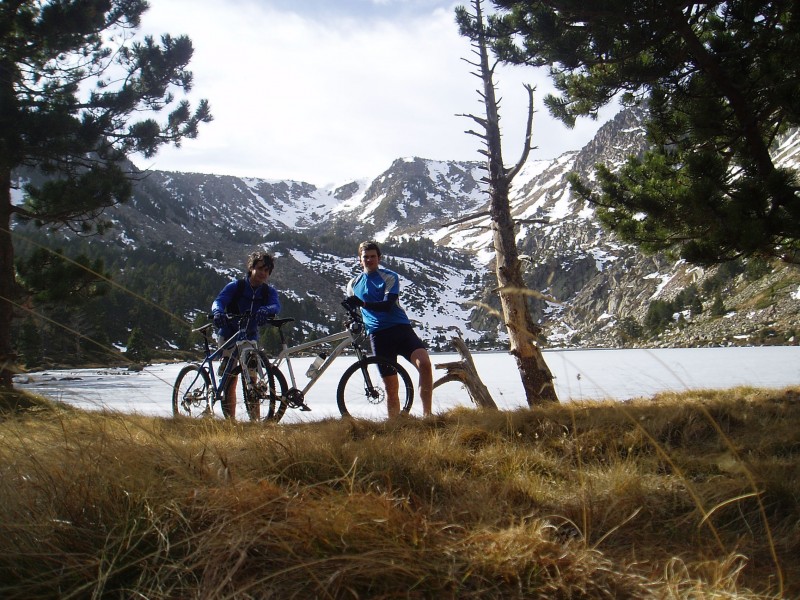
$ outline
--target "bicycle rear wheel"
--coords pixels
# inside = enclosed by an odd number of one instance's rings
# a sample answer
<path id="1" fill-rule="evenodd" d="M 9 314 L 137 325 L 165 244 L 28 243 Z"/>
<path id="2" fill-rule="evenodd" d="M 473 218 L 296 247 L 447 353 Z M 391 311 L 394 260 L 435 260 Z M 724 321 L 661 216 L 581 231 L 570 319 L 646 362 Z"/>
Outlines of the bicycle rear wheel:
<path id="1" fill-rule="evenodd" d="M 241 372 L 241 366 L 237 366 L 233 373 L 239 375 L 241 379 L 245 408 L 251 421 L 261 421 L 261 413 L 265 408 L 267 413 L 264 417 L 264 420 L 279 422 L 286 410 L 285 398 L 288 387 L 284 375 L 270 363 L 262 351 L 258 356 L 253 355 L 248 366 L 250 377 L 244 377 Z"/>
<path id="2" fill-rule="evenodd" d="M 387 415 L 387 393 L 386 384 L 381 373 L 395 374 L 398 384 L 398 394 L 401 413 L 408 413 L 412 407 L 414 392 L 412 381 L 405 369 L 397 363 L 381 357 L 372 356 L 355 363 L 344 372 L 337 388 L 337 402 L 341 415 L 376 420 L 385 419 Z"/>
<path id="3" fill-rule="evenodd" d="M 179 373 L 174 384 L 172 397 L 173 415 L 199 418 L 213 415 L 213 393 L 209 375 L 207 370 L 196 364 L 192 364 L 183 368 Z"/>

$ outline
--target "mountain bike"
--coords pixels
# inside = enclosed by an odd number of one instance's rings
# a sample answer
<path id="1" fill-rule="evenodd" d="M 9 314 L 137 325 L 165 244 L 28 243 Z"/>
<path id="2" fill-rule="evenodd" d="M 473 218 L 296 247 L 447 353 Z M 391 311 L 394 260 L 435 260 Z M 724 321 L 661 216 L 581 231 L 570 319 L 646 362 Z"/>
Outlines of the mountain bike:
<path id="1" fill-rule="evenodd" d="M 348 349 L 353 349 L 357 361 L 345 370 L 337 386 L 336 398 L 339 411 L 343 417 L 376 417 L 378 413 L 375 409 L 386 401 L 387 393 L 385 377 L 397 376 L 398 390 L 402 413 L 409 413 L 413 402 L 414 392 L 412 381 L 406 370 L 396 362 L 380 356 L 370 356 L 362 348 L 366 334 L 360 311 L 343 304 L 349 316 L 343 331 L 290 347 L 283 329 L 284 325 L 295 320 L 291 318 L 274 319 L 267 322 L 278 329 L 282 350 L 270 363 L 267 371 L 270 390 L 274 390 L 273 381 L 281 390 L 277 397 L 271 393 L 267 399 L 269 406 L 268 420 L 280 421 L 288 408 L 310 410 L 305 401 L 305 396 L 331 364 Z M 328 355 L 321 353 L 306 373 L 309 380 L 302 388 L 298 387 L 292 363 L 292 355 L 339 342 Z M 284 363 L 289 375 L 290 389 L 285 389 L 287 380 L 280 370 Z"/>
<path id="2" fill-rule="evenodd" d="M 203 334 L 205 357 L 200 364 L 193 363 L 186 366 L 179 372 L 173 388 L 172 403 L 174 416 L 205 417 L 214 415 L 214 406 L 218 401 L 222 407 L 223 416 L 227 416 L 223 400 L 226 390 L 236 376 L 240 378 L 245 408 L 250 421 L 259 421 L 261 417 L 261 405 L 268 398 L 274 398 L 270 405 L 274 407 L 278 389 L 285 390 L 286 384 L 281 373 L 273 370 L 266 355 L 260 348 L 257 341 L 246 339 L 246 332 L 250 319 L 255 317 L 248 312 L 241 315 L 229 315 L 230 319 L 238 320 L 238 331 L 212 352 L 209 336 L 214 325 L 210 323 L 191 331 Z M 214 370 L 214 361 L 222 359 L 218 372 Z"/>

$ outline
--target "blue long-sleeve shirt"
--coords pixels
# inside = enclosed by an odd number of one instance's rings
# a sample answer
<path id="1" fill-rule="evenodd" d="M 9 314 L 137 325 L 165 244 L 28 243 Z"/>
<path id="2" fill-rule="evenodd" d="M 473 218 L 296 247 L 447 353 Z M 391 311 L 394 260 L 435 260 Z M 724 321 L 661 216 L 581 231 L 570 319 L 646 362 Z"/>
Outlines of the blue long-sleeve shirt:
<path id="1" fill-rule="evenodd" d="M 400 291 L 398 274 L 388 269 L 380 268 L 371 273 L 364 272 L 355 277 L 348 283 L 346 292 L 348 296 L 356 296 L 365 302 L 362 308 L 362 316 L 367 332 L 371 334 L 379 330 L 402 324 L 410 324 L 410 320 L 398 299 Z"/>

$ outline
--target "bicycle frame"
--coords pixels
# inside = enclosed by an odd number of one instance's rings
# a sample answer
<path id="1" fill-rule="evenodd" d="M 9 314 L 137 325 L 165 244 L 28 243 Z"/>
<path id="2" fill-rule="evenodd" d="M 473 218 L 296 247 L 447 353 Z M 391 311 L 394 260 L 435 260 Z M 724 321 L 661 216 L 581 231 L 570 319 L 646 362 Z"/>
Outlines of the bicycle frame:
<path id="1" fill-rule="evenodd" d="M 212 328 L 211 323 L 196 329 L 203 334 L 205 350 L 205 357 L 200 366 L 209 374 L 211 385 L 214 395 L 214 402 L 221 401 L 230 375 L 237 364 L 243 365 L 242 372 L 242 377 L 247 379 L 249 384 L 253 382 L 248 366 L 252 353 L 258 355 L 259 349 L 257 341 L 242 339 L 244 329 L 240 324 L 240 329 L 236 332 L 215 350 L 211 353 L 208 330 Z M 223 353 L 231 349 L 233 350 L 228 358 L 229 359 L 223 372 L 219 377 L 219 385 L 217 385 L 217 376 L 212 362 L 223 357 Z M 256 361 L 258 372 L 262 370 L 260 362 Z M 241 323 L 246 323 L 248 316 L 243 315 Z M 258 374 L 263 377 L 264 372 Z"/>
<path id="2" fill-rule="evenodd" d="M 348 347 L 354 347 L 358 361 L 365 357 L 365 353 L 360 347 L 358 342 L 363 330 L 359 328 L 354 328 L 351 322 L 346 330 L 311 341 L 289 347 L 285 340 L 283 332 L 279 327 L 281 337 L 282 349 L 272 362 L 273 366 L 277 368 L 285 361 L 289 373 L 290 385 L 291 389 L 297 389 L 296 379 L 291 362 L 291 356 L 303 351 L 320 346 L 340 342 L 331 352 L 299 393 L 304 397 L 311 388 L 337 357 L 341 355 Z"/>

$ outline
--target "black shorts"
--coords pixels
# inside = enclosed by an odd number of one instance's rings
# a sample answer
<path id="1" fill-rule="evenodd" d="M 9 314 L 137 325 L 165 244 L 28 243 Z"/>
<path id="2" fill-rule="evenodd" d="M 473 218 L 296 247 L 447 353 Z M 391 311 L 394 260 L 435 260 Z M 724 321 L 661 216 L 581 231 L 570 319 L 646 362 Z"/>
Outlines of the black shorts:
<path id="1" fill-rule="evenodd" d="M 399 355 L 410 361 L 411 354 L 418 349 L 425 349 L 425 345 L 415 332 L 411 325 L 398 325 L 382 329 L 370 334 L 370 339 L 371 345 L 374 355 L 388 358 L 396 362 Z"/>

